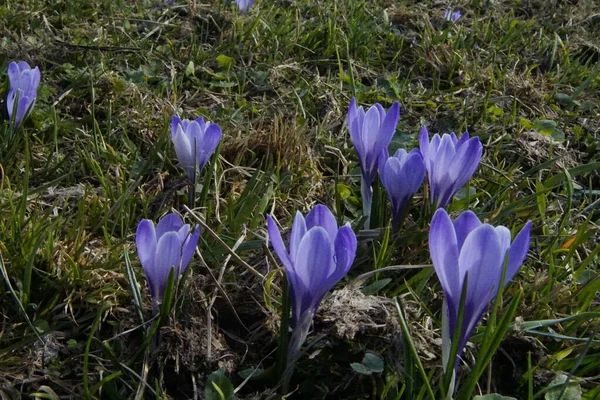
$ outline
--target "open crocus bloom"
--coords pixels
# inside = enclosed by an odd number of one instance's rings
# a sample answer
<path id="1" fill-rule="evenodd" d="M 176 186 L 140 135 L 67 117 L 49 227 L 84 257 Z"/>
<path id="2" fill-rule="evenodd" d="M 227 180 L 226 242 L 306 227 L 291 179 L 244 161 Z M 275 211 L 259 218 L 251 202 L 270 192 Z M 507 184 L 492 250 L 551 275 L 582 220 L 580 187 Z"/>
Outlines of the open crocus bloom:
<path id="1" fill-rule="evenodd" d="M 289 246 L 289 254 L 282 239 L 279 229 L 271 216 L 267 216 L 267 227 L 270 240 L 274 249 L 284 266 L 291 293 L 293 323 L 296 328 L 303 319 L 302 325 L 309 324 L 325 294 L 347 274 L 354 260 L 357 246 L 357 239 L 349 224 L 338 228 L 335 218 L 328 208 L 323 205 L 316 205 L 305 217 L 298 211 L 293 222 Z"/>
<path id="2" fill-rule="evenodd" d="M 413 149 L 407 153 L 405 149 L 398 149 L 394 156 L 390 157 L 387 150 L 383 150 L 380 157 L 379 166 L 379 174 L 381 181 L 387 192 L 392 204 L 393 214 L 393 226 L 397 226 L 406 206 L 412 197 L 419 189 L 423 181 L 426 169 L 419 149 Z"/>
<path id="3" fill-rule="evenodd" d="M 435 133 L 430 143 L 427 129 L 422 127 L 419 136 L 419 144 L 428 174 L 431 202 L 436 204 L 436 208 L 442 208 L 448 205 L 458 190 L 467 183 L 476 170 L 482 155 L 482 145 L 478 137 L 469 138 L 469 134 L 465 132 L 459 140 L 454 133 L 440 135 Z"/>
<path id="4" fill-rule="evenodd" d="M 194 120 L 182 120 L 177 116 L 173 116 L 171 120 L 171 137 L 174 144 L 175 151 L 181 165 L 190 181 L 194 182 L 197 174 L 203 167 L 215 150 L 222 137 L 222 132 L 220 126 L 214 123 L 207 122 L 201 117 Z"/>
<path id="5" fill-rule="evenodd" d="M 10 85 L 10 89 L 7 98 L 7 109 L 9 118 L 14 118 L 14 124 L 16 130 L 27 114 L 33 107 L 35 103 L 37 95 L 37 88 L 40 82 L 41 76 L 38 66 L 32 69 L 27 62 L 22 61 L 17 63 L 11 62 L 8 67 L 8 74 Z M 16 114 L 12 115 L 15 110 L 15 101 L 17 101 L 16 108 Z"/>
<path id="6" fill-rule="evenodd" d="M 136 233 L 136 245 L 141 264 L 147 277 L 151 294 L 155 304 L 161 303 L 170 271 L 174 266 L 177 277 L 183 273 L 191 260 L 199 240 L 199 226 L 192 232 L 189 224 L 184 224 L 177 214 L 172 213 L 164 216 L 155 227 L 151 220 L 144 219 L 139 223 Z"/>
<path id="7" fill-rule="evenodd" d="M 458 351 L 460 356 L 468 340 L 489 304 L 498 293 L 506 257 L 507 257 L 505 277 L 503 285 L 507 285 L 518 271 L 526 257 L 530 240 L 531 221 L 528 222 L 511 243 L 511 233 L 505 226 L 494 227 L 486 223 L 482 223 L 472 211 L 463 212 L 453 223 L 444 209 L 438 209 L 432 219 L 429 237 L 430 253 L 434 268 L 444 291 L 446 311 L 443 316 L 443 323 L 450 337 L 446 340 L 451 342 L 459 314 L 459 308 L 465 277 L 468 273 L 468 279 Z M 442 348 L 449 349 L 449 343 L 445 343 Z"/>

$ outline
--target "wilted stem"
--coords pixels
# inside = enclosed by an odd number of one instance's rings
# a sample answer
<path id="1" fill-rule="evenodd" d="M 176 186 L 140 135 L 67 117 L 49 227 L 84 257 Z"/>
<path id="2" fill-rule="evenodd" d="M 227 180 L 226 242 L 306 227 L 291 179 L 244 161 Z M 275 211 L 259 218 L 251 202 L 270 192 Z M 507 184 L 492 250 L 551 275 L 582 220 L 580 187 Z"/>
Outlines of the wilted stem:
<path id="1" fill-rule="evenodd" d="M 366 181 L 365 181 L 364 177 L 361 177 L 361 193 L 363 209 L 363 217 L 365 217 L 364 229 L 370 229 L 371 210 L 372 204 L 372 200 L 371 185 L 367 185 Z"/>

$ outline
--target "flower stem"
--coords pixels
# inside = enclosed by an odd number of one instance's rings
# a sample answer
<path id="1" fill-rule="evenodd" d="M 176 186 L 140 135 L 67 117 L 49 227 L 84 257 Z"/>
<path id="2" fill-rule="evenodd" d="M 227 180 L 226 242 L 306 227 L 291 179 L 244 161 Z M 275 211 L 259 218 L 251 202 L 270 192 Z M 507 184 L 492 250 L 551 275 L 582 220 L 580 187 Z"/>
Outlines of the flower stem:
<path id="1" fill-rule="evenodd" d="M 365 217 L 364 229 L 370 229 L 371 209 L 372 204 L 372 200 L 371 185 L 367 185 L 366 181 L 365 181 L 364 177 L 361 177 L 361 193 L 363 208 L 363 217 Z"/>

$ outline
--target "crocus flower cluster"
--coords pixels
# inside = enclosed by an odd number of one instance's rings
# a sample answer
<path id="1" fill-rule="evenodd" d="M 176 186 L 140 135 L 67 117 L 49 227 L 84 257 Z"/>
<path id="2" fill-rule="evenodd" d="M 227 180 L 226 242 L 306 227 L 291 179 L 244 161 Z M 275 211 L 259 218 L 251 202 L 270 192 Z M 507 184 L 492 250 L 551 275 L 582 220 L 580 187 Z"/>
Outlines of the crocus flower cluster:
<path id="1" fill-rule="evenodd" d="M 309 325 L 325 294 L 347 274 L 354 260 L 357 246 L 357 239 L 349 224 L 338 228 L 336 220 L 330 210 L 324 205 L 317 205 L 307 214 L 306 218 L 298 211 L 293 222 L 289 244 L 289 253 L 283 241 L 279 229 L 271 216 L 267 216 L 267 227 L 270 241 L 276 253 L 284 266 L 291 291 L 292 309 L 292 317 L 294 325 L 298 326 L 301 320 L 308 320 Z"/>
<path id="2" fill-rule="evenodd" d="M 447 21 L 454 22 L 460 18 L 462 16 L 461 15 L 460 11 L 454 11 L 454 12 L 450 9 L 446 9 L 444 13 L 444 19 Z"/>
<path id="3" fill-rule="evenodd" d="M 398 149 L 394 156 L 390 157 L 387 150 L 383 150 L 379 162 L 379 175 L 382 183 L 388 194 L 392 204 L 393 216 L 393 226 L 397 227 L 405 208 L 412 197 L 419 189 L 423 181 L 426 169 L 419 149 L 412 149 L 409 153 L 404 149 Z"/>
<path id="4" fill-rule="evenodd" d="M 430 198 L 437 208 L 442 208 L 447 206 L 459 189 L 467 183 L 478 167 L 481 158 L 483 147 L 478 137 L 469 138 L 469 134 L 465 132 L 459 140 L 454 133 L 441 135 L 435 134 L 430 142 L 427 129 L 422 127 L 419 136 L 420 149 L 427 171 L 430 189 Z"/>
<path id="5" fill-rule="evenodd" d="M 453 222 L 444 209 L 438 209 L 432 220 L 429 235 L 429 246 L 434 268 L 444 290 L 446 311 L 443 316 L 444 331 L 451 335 L 445 340 L 450 343 L 456 327 L 465 279 L 468 273 L 466 293 L 462 324 L 460 332 L 457 362 L 468 340 L 489 304 L 495 297 L 499 290 L 506 257 L 506 268 L 503 286 L 509 283 L 518 271 L 526 257 L 529 246 L 531 222 L 527 223 L 511 243 L 511 232 L 504 226 L 494 227 L 486 223 L 482 223 L 472 211 L 465 211 Z M 449 343 L 443 343 L 443 349 L 447 351 L 450 347 Z"/>
<path id="6" fill-rule="evenodd" d="M 155 306 L 161 303 L 171 269 L 175 268 L 176 276 L 182 275 L 193 257 L 199 238 L 199 226 L 195 226 L 193 233 L 189 224 L 184 224 L 177 214 L 172 213 L 164 216 L 155 227 L 151 220 L 144 219 L 138 224 L 136 235 L 136 245 L 141 264 L 148 280 L 150 292 Z"/>
<path id="7" fill-rule="evenodd" d="M 8 73 L 10 88 L 7 98 L 7 109 L 9 117 L 14 120 L 14 129 L 16 130 L 33 107 L 35 103 L 37 95 L 37 88 L 40 82 L 41 76 L 38 67 L 32 69 L 27 62 L 23 61 L 17 63 L 11 62 L 8 66 Z"/>
<path id="8" fill-rule="evenodd" d="M 171 120 L 171 137 L 174 145 L 175 151 L 181 166 L 190 180 L 194 183 L 199 172 L 204 166 L 217 147 L 222 135 L 221 128 L 217 124 L 206 121 L 201 117 L 191 120 L 181 119 L 177 116 L 173 116 Z"/>
<path id="9" fill-rule="evenodd" d="M 254 3 L 254 0 L 235 0 L 236 3 L 241 13 L 246 13 L 250 7 L 252 7 Z"/>
<path id="10" fill-rule="evenodd" d="M 376 103 L 365 112 L 362 106 L 357 108 L 356 99 L 352 98 L 349 108 L 348 115 L 348 125 L 352 141 L 357 153 L 362 174 L 361 189 L 363 208 L 363 213 L 367 219 L 364 226 L 368 228 L 372 197 L 371 192 L 371 187 L 376 175 L 378 164 L 378 160 L 383 150 L 386 150 L 395 132 L 400 115 L 400 107 L 398 102 L 394 103 L 387 113 L 381 105 Z"/>

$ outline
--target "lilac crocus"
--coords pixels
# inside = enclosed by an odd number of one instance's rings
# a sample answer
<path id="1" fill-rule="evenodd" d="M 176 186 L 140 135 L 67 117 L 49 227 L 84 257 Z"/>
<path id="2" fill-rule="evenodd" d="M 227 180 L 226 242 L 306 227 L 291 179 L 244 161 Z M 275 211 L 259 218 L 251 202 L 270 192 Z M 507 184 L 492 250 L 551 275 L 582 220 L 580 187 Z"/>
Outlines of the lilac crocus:
<path id="1" fill-rule="evenodd" d="M 460 18 L 461 16 L 461 12 L 459 11 L 454 11 L 454 12 L 450 9 L 446 9 L 444 13 L 444 19 L 447 21 L 454 22 Z"/>
<path id="2" fill-rule="evenodd" d="M 339 228 L 335 218 L 329 209 L 323 205 L 316 205 L 305 217 L 298 211 L 293 222 L 289 244 L 289 253 L 283 241 L 279 229 L 271 216 L 267 216 L 267 227 L 270 241 L 276 253 L 284 266 L 291 291 L 292 309 L 292 318 L 295 326 L 308 315 L 310 323 L 324 295 L 347 274 L 354 260 L 357 246 L 357 239 L 349 223 Z"/>
<path id="3" fill-rule="evenodd" d="M 280 231 L 271 216 L 267 216 L 267 228 L 270 241 L 285 269 L 291 295 L 292 316 L 293 330 L 288 349 L 286 372 L 283 377 L 284 387 L 289 383 L 295 362 L 299 357 L 301 347 L 306 338 L 313 318 L 323 298 L 348 272 L 354 261 L 357 247 L 357 239 L 349 223 L 339 228 L 335 218 L 325 205 L 316 205 L 305 217 L 297 211 L 292 227 L 288 250 L 283 242 Z"/>
<path id="4" fill-rule="evenodd" d="M 426 169 L 419 149 L 412 149 L 409 153 L 404 149 L 398 149 L 394 156 L 389 157 L 387 150 L 383 150 L 380 157 L 379 166 L 379 175 L 382 183 L 387 192 L 392 204 L 393 216 L 393 226 L 397 227 L 408 203 L 412 197 L 419 189 L 423 181 Z"/>
<path id="5" fill-rule="evenodd" d="M 199 171 L 201 170 L 215 150 L 221 140 L 222 132 L 219 125 L 206 121 L 201 117 L 194 120 L 183 120 L 176 116 L 171 117 L 171 137 L 174 144 L 175 151 L 181 165 L 190 181 L 194 182 Z"/>
<path id="6" fill-rule="evenodd" d="M 430 189 L 430 201 L 438 208 L 442 208 L 448 205 L 459 189 L 467 183 L 478 167 L 482 154 L 483 147 L 478 137 L 469 138 L 468 132 L 464 133 L 459 140 L 454 133 L 440 135 L 435 133 L 430 143 L 427 128 L 422 126 L 419 136 L 420 149 L 427 170 Z"/>
<path id="7" fill-rule="evenodd" d="M 241 13 L 246 13 L 250 7 L 252 7 L 254 3 L 254 0 L 235 0 L 235 2 L 237 5 Z"/>
<path id="8" fill-rule="evenodd" d="M 136 233 L 136 245 L 141 263 L 147 278 L 154 306 L 161 303 L 171 268 L 175 267 L 176 277 L 184 273 L 193 256 L 199 240 L 199 226 L 195 226 L 193 233 L 189 224 L 184 224 L 177 214 L 171 213 L 164 216 L 155 227 L 153 221 L 144 218 L 139 224 Z"/>
<path id="9" fill-rule="evenodd" d="M 445 368 L 449 356 L 448 352 L 457 323 L 460 302 L 466 274 L 468 276 L 462 324 L 459 331 L 457 363 L 468 340 L 489 304 L 497 296 L 505 263 L 507 256 L 505 277 L 503 286 L 507 285 L 518 271 L 526 257 L 530 241 L 531 220 L 528 222 L 511 243 L 511 232 L 504 226 L 494 226 L 481 222 L 473 212 L 469 211 L 464 212 L 453 222 L 444 209 L 438 209 L 432 219 L 429 236 L 430 253 L 434 268 L 445 294 L 443 320 L 443 352 Z"/>
<path id="10" fill-rule="evenodd" d="M 9 118 L 14 119 L 14 124 L 15 130 L 19 127 L 21 123 L 34 106 L 37 95 L 37 88 L 40 82 L 41 76 L 38 66 L 32 69 L 26 61 L 21 61 L 17 63 L 13 62 L 9 63 L 7 70 L 10 84 L 10 89 L 7 98 L 7 109 Z"/>
<path id="11" fill-rule="evenodd" d="M 371 189 L 377 170 L 378 159 L 382 151 L 387 148 L 395 132 L 400 115 L 400 107 L 398 102 L 394 103 L 387 112 L 380 104 L 376 103 L 365 112 L 362 106 L 357 108 L 356 99 L 352 98 L 349 108 L 348 115 L 348 125 L 352 141 L 356 150 L 358 157 L 362 175 L 361 184 L 361 190 L 363 206 L 363 213 L 366 218 L 365 227 L 369 229 L 369 223 L 371 211 L 371 204 L 372 200 Z"/>

